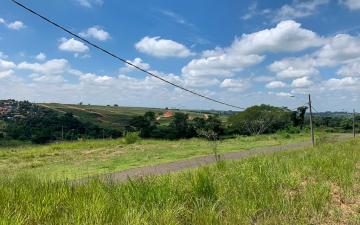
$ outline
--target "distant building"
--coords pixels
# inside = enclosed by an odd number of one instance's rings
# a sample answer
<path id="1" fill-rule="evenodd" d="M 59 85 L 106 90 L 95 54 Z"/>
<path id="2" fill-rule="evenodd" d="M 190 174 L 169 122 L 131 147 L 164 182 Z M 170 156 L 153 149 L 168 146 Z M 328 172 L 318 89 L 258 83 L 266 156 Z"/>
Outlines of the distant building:
<path id="1" fill-rule="evenodd" d="M 174 116 L 174 113 L 171 111 L 167 111 L 163 113 L 165 114 L 162 115 L 162 118 L 169 118 Z"/>

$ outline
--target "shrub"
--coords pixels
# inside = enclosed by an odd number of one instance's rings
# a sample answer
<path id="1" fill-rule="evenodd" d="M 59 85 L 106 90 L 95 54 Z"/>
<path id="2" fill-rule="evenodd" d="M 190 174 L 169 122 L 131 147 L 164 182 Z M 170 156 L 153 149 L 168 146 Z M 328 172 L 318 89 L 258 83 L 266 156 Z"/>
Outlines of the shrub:
<path id="1" fill-rule="evenodd" d="M 135 143 L 140 140 L 139 133 L 137 132 L 127 132 L 124 137 L 125 143 L 127 144 L 131 144 Z"/>

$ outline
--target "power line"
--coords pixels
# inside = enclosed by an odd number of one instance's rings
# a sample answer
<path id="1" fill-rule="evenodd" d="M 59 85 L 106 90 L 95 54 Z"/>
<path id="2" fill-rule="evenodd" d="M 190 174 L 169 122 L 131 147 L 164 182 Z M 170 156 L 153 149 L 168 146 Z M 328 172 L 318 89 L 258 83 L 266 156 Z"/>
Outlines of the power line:
<path id="1" fill-rule="evenodd" d="M 319 113 L 314 107 L 313 105 L 312 108 L 316 113 Z"/>
<path id="2" fill-rule="evenodd" d="M 213 102 L 235 108 L 240 109 L 245 109 L 245 108 L 237 106 L 224 102 L 211 98 L 191 90 L 179 85 L 165 79 L 147 70 L 143 69 L 140 67 L 126 60 L 95 44 L 91 42 L 84 38 L 83 38 L 67 29 L 63 26 L 55 22 L 44 16 L 24 5 L 15 0 L 10 0 L 22 8 L 39 17 L 49 23 L 60 29 L 73 36 L 80 40 L 97 49 L 124 63 L 129 65 L 141 71 L 162 81 L 180 89 L 187 92 L 197 96 Z"/>

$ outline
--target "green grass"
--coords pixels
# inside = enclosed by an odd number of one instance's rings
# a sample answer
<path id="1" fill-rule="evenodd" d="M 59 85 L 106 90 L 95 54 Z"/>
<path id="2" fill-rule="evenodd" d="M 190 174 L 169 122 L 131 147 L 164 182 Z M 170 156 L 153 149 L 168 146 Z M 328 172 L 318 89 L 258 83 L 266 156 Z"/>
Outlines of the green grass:
<path id="1" fill-rule="evenodd" d="M 142 140 L 138 143 L 127 145 L 123 139 L 114 139 L 112 140 L 90 140 L 71 142 L 56 143 L 45 145 L 27 145 L 20 147 L 16 147 L 0 148 L 0 174 L 6 174 L 15 175 L 24 171 L 36 174 L 45 179 L 71 179 L 112 172 L 137 167 L 175 161 L 203 155 L 208 155 L 212 153 L 208 142 L 202 139 L 194 139 L 173 141 L 157 140 Z M 308 134 L 298 134 L 289 136 L 281 134 L 276 134 L 272 135 L 264 135 L 253 137 L 239 137 L 232 139 L 226 139 L 220 142 L 219 147 L 219 152 L 222 153 L 236 151 L 246 150 L 258 147 L 272 146 L 305 141 L 308 140 Z"/>
<path id="2" fill-rule="evenodd" d="M 222 162 L 216 165 L 170 175 L 146 178 L 118 184 L 109 182 L 105 183 L 95 180 L 85 184 L 72 185 L 65 182 L 54 182 L 38 180 L 28 175 L 0 179 L 0 224 L 160 224 L 201 224 L 205 225 L 218 224 L 360 224 L 360 140 L 334 144 L 320 145 L 319 147 L 300 150 L 292 152 L 258 156 L 233 162 Z"/>

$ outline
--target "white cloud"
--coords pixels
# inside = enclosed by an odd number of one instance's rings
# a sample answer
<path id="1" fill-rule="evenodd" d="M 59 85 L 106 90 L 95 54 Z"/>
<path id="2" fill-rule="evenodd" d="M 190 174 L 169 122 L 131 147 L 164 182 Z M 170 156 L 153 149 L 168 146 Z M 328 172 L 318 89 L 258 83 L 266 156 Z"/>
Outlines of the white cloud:
<path id="1" fill-rule="evenodd" d="M 11 23 L 10 23 L 6 26 L 8 26 L 8 28 L 15 30 L 19 30 L 25 28 L 25 24 L 24 26 L 23 22 L 19 21 L 15 21 Z"/>
<path id="2" fill-rule="evenodd" d="M 246 67 L 256 64 L 262 61 L 264 57 L 257 55 L 238 55 L 226 52 L 220 55 L 205 58 L 197 59 L 192 60 L 189 64 L 182 68 L 182 74 L 189 76 L 204 76 L 208 77 L 212 76 L 221 77 L 231 77 L 235 72 L 240 71 Z"/>
<path id="3" fill-rule="evenodd" d="M 17 68 L 20 69 L 26 70 L 30 70 L 35 73 L 39 73 L 45 75 L 61 75 L 65 73 L 69 67 L 68 61 L 65 59 L 54 59 L 47 61 L 44 64 L 23 62 L 19 64 L 18 64 Z"/>
<path id="4" fill-rule="evenodd" d="M 236 92 L 243 91 L 247 90 L 250 86 L 250 83 L 248 81 L 240 79 L 224 79 L 222 83 L 220 85 L 221 88 L 226 88 L 227 90 Z"/>
<path id="5" fill-rule="evenodd" d="M 300 24 L 296 22 L 291 20 L 286 20 L 288 21 L 283 21 L 277 24 L 275 28 L 267 29 L 259 31 L 254 33 L 248 34 L 243 34 L 240 38 L 236 39 L 232 45 L 232 49 L 243 54 L 258 54 L 266 52 L 294 52 L 303 50 L 311 47 L 315 47 L 319 46 L 323 44 L 324 40 L 315 33 L 309 30 L 302 28 Z"/>
<path id="6" fill-rule="evenodd" d="M 303 78 L 299 78 L 294 80 L 293 81 L 291 85 L 292 87 L 297 88 L 306 88 L 314 84 L 313 81 L 310 80 L 309 77 L 301 77 Z"/>
<path id="7" fill-rule="evenodd" d="M 316 61 L 319 66 L 334 66 L 341 63 L 348 63 L 358 59 L 360 59 L 360 37 L 356 36 L 356 37 L 345 34 L 339 34 L 334 37 L 328 39 L 327 44 L 322 47 L 316 54 Z"/>
<path id="8" fill-rule="evenodd" d="M 341 2 L 345 5 L 351 10 L 359 10 L 360 8 L 360 1 L 358 0 L 341 0 Z"/>
<path id="9" fill-rule="evenodd" d="M 13 70 L 8 70 L 4 71 L 0 71 L 0 79 L 6 78 L 11 76 L 15 73 L 14 72 Z"/>
<path id="10" fill-rule="evenodd" d="M 277 74 L 277 77 L 281 79 L 292 78 L 311 76 L 319 74 L 319 71 L 315 68 L 316 64 L 316 61 L 312 58 L 308 56 L 304 56 L 304 57 L 295 58 L 295 57 L 290 58 L 286 58 L 279 61 L 276 61 L 269 66 L 268 69 L 273 72 Z"/>
<path id="11" fill-rule="evenodd" d="M 82 37 L 86 37 L 84 38 L 90 37 L 101 41 L 105 41 L 109 39 L 110 39 L 110 34 L 104 30 L 97 26 L 95 26 L 88 28 L 86 31 L 82 32 L 79 35 Z"/>
<path id="12" fill-rule="evenodd" d="M 12 69 L 16 67 L 16 65 L 15 63 L 10 61 L 4 60 L 0 58 L 0 79 L 6 78 L 11 76 L 15 73 L 14 72 Z"/>
<path id="13" fill-rule="evenodd" d="M 42 61 L 46 60 L 46 55 L 44 53 L 40 52 L 35 58 L 40 61 Z"/>
<path id="14" fill-rule="evenodd" d="M 344 78 L 339 79 L 335 78 L 332 78 L 324 82 L 325 86 L 330 90 L 332 91 L 337 90 L 342 90 L 359 91 L 360 89 L 360 78 L 346 77 Z"/>
<path id="15" fill-rule="evenodd" d="M 274 28 L 270 29 L 266 29 L 261 31 L 249 34 L 245 34 L 238 38 L 227 48 L 222 48 L 218 47 L 212 50 L 207 50 L 202 53 L 202 58 L 192 60 L 192 61 L 182 68 L 182 72 L 183 76 L 199 77 L 199 76 L 206 77 L 226 78 L 231 77 L 237 72 L 241 71 L 245 68 L 262 62 L 265 57 L 266 56 L 260 55 L 266 52 L 293 52 L 303 50 L 307 48 L 318 46 L 323 43 L 323 39 L 319 37 L 312 31 L 301 28 L 301 25 L 293 21 L 283 21 Z M 277 68 L 280 66 L 273 66 L 275 71 L 285 70 L 284 66 Z M 283 75 L 279 76 L 289 76 L 290 71 L 285 71 Z M 300 77 L 304 76 L 303 72 L 302 74 L 296 76 Z M 316 73 L 316 71 L 311 72 Z"/>
<path id="16" fill-rule="evenodd" d="M 144 61 L 140 58 L 135 58 L 135 59 L 131 61 L 132 60 L 126 60 L 129 62 L 134 65 L 139 67 L 145 70 L 146 70 L 150 69 L 150 65 L 148 63 L 142 62 Z M 125 73 L 131 71 L 136 70 L 135 68 L 127 64 L 125 64 L 125 66 L 121 68 L 120 67 L 120 72 Z"/>
<path id="17" fill-rule="evenodd" d="M 337 72 L 338 75 L 344 76 L 355 77 L 355 76 L 359 77 L 360 75 L 360 61 L 356 61 L 345 65 L 340 68 Z"/>
<path id="18" fill-rule="evenodd" d="M 16 64 L 13 62 L 1 59 L 0 60 L 0 70 L 6 70 L 11 69 L 16 67 Z"/>
<path id="19" fill-rule="evenodd" d="M 99 6 L 103 5 L 104 1 L 102 0 L 77 0 L 77 1 L 81 6 L 85 7 L 90 8 L 94 5 L 98 5 Z"/>
<path id="20" fill-rule="evenodd" d="M 276 96 L 281 97 L 290 97 L 294 96 L 290 93 L 282 92 L 278 92 L 280 93 L 275 93 Z"/>
<path id="21" fill-rule="evenodd" d="M 272 21 L 277 22 L 282 20 L 291 19 L 301 18 L 305 17 L 310 16 L 316 13 L 318 8 L 323 5 L 329 3 L 329 0 L 310 0 L 300 1 L 294 0 L 292 4 L 291 5 L 287 4 L 283 5 L 279 10 L 277 10 Z"/>
<path id="22" fill-rule="evenodd" d="M 184 58 L 190 56 L 194 54 L 188 48 L 182 44 L 179 43 L 172 40 L 162 39 L 159 37 L 150 37 L 146 36 L 141 40 L 137 43 L 135 44 L 135 48 L 139 51 L 153 56 L 160 57 L 175 57 Z"/>
<path id="23" fill-rule="evenodd" d="M 73 38 L 70 39 L 62 38 L 60 42 L 59 49 L 63 51 L 71 52 L 82 53 L 87 52 L 89 49 L 85 44 Z"/>
<path id="24" fill-rule="evenodd" d="M 2 18 L 0 18 L 0 24 L 5 24 L 7 22 Z"/>
<path id="25" fill-rule="evenodd" d="M 269 82 L 266 86 L 266 88 L 272 89 L 279 88 L 283 88 L 287 86 L 286 83 L 285 83 L 281 81 L 273 81 Z"/>

